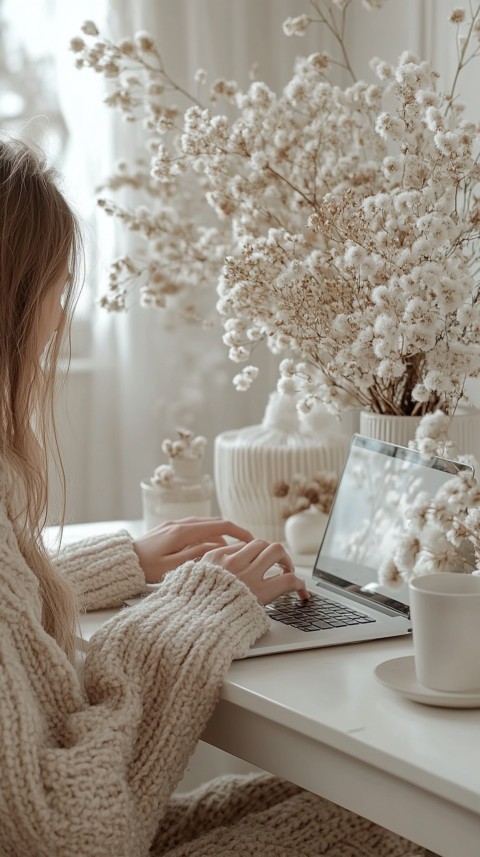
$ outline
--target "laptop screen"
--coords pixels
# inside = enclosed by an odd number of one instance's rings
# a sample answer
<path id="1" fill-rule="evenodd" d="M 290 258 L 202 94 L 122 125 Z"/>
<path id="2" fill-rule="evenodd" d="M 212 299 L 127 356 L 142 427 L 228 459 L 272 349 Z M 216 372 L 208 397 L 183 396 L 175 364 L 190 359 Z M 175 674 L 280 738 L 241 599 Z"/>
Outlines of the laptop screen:
<path id="1" fill-rule="evenodd" d="M 329 519 L 314 567 L 314 576 L 329 584 L 336 585 L 408 614 L 408 585 L 394 586 L 379 585 L 378 572 L 384 562 L 391 557 L 399 535 L 405 531 L 405 512 L 421 491 L 432 495 L 450 478 L 462 470 L 471 468 L 463 464 L 445 459 L 425 456 L 413 450 L 358 435 L 354 435 L 335 497 Z"/>

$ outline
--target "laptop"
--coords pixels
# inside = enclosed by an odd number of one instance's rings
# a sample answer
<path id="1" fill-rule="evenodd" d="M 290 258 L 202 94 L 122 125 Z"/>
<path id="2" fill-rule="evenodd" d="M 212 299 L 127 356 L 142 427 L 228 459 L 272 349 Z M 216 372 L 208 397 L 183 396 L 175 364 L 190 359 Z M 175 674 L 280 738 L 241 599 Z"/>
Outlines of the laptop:
<path id="1" fill-rule="evenodd" d="M 423 455 L 416 451 L 393 444 L 357 435 L 353 436 L 327 524 L 307 586 L 313 597 L 310 601 L 300 601 L 296 594 L 284 596 L 265 608 L 271 620 L 271 627 L 248 652 L 246 657 L 351 643 L 410 634 L 411 628 L 407 584 L 403 583 L 399 588 L 380 584 L 378 574 L 385 561 L 390 557 L 398 536 L 405 531 L 405 512 L 419 493 L 426 491 L 431 497 L 451 477 L 466 469 L 474 472 L 472 467 L 455 461 Z"/>

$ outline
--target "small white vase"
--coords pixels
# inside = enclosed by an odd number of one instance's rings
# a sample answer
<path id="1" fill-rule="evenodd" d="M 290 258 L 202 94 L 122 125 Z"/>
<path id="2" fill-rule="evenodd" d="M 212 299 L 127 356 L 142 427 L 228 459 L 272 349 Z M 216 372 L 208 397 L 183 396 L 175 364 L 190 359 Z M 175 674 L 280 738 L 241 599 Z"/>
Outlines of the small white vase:
<path id="1" fill-rule="evenodd" d="M 318 509 L 314 506 L 310 506 L 308 509 L 292 514 L 286 519 L 284 528 L 285 536 L 285 540 L 287 547 L 292 554 L 317 554 L 328 520 L 328 515 Z"/>

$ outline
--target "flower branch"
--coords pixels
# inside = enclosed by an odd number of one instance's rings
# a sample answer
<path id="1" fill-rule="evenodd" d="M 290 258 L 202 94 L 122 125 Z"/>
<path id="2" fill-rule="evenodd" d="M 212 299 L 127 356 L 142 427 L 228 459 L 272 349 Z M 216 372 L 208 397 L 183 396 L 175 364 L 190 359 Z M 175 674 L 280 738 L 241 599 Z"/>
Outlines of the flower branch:
<path id="1" fill-rule="evenodd" d="M 134 282 L 144 305 L 175 309 L 192 320 L 221 318 L 230 359 L 246 366 L 233 380 L 239 390 L 247 390 L 258 373 L 250 361 L 260 342 L 283 359 L 279 389 L 296 397 L 300 410 L 309 411 L 320 401 L 334 412 L 355 404 L 386 414 L 422 415 L 438 408 L 452 415 L 465 388 L 465 379 L 480 376 L 479 235 L 480 207 L 479 124 L 467 120 L 456 95 L 462 71 L 479 54 L 480 5 L 451 13 L 460 47 L 458 64 L 451 85 L 439 93 L 438 72 L 406 50 L 394 66 L 375 56 L 370 63 L 377 82 L 357 80 L 342 88 L 333 78 L 337 61 L 351 69 L 345 46 L 345 26 L 351 3 L 346 0 L 311 0 L 317 16 L 300 15 L 284 22 L 284 33 L 301 37 L 313 23 L 325 28 L 336 42 L 341 59 L 319 52 L 297 59 L 290 80 L 279 94 L 255 78 L 244 90 L 234 81 L 213 81 L 205 108 L 168 75 L 151 37 L 141 33 L 118 49 L 87 26 L 83 34 L 96 40 L 90 45 L 78 38 L 73 45 L 80 68 L 88 66 L 118 81 L 109 102 L 133 122 L 135 110 L 145 111 L 147 157 L 137 170 L 118 170 L 108 182 L 113 191 L 126 186 L 147 197 L 148 205 L 132 210 L 106 203 L 105 209 L 145 240 L 144 253 L 128 267 L 113 270 L 113 306 L 125 307 Z M 186 110 L 160 100 L 173 91 L 187 102 Z M 228 102 L 229 116 L 215 110 L 220 97 Z M 381 8 L 381 0 L 365 0 L 366 9 Z M 129 65 L 133 60 L 140 69 L 132 81 Z M 195 79 L 204 86 L 207 76 L 199 70 Z"/>

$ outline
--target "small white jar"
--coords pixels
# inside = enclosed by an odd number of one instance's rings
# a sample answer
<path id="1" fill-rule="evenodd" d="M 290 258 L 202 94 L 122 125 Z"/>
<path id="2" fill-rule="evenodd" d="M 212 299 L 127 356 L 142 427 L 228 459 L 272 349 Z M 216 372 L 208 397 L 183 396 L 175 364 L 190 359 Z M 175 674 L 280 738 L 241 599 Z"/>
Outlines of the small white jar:
<path id="1" fill-rule="evenodd" d="M 207 474 L 202 474 L 202 459 L 197 457 L 178 457 L 169 459 L 168 466 L 172 469 L 173 474 L 169 481 L 161 485 L 151 479 L 141 481 L 143 516 L 145 527 L 147 531 L 168 520 L 177 520 L 187 517 L 211 517 L 212 511 L 213 479 Z"/>

